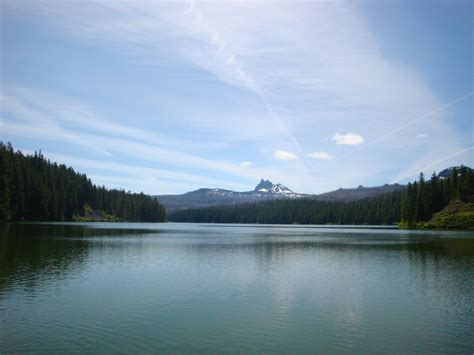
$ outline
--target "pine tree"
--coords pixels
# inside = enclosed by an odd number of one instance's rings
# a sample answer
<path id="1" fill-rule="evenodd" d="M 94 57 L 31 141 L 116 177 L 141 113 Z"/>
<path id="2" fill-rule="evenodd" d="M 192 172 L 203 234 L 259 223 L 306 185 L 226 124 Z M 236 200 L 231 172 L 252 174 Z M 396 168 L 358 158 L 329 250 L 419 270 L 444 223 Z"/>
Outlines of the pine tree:
<path id="1" fill-rule="evenodd" d="M 409 226 L 412 226 L 414 223 L 415 210 L 415 206 L 413 202 L 415 194 L 416 194 L 416 187 L 414 188 L 411 183 L 408 183 L 406 192 L 402 199 L 401 212 L 401 218 L 403 222 Z"/>
<path id="2" fill-rule="evenodd" d="M 442 209 L 444 204 L 444 200 L 441 188 L 440 187 L 439 179 L 435 172 L 433 172 L 430 182 L 431 186 L 431 214 L 438 212 Z"/>
<path id="3" fill-rule="evenodd" d="M 8 182 L 8 173 L 9 169 L 5 154 L 4 154 L 3 149 L 0 153 L 0 221 L 6 221 L 10 219 L 10 198 Z M 1 147 L 3 148 L 3 143 Z"/>
<path id="4" fill-rule="evenodd" d="M 0 220 L 20 221 L 24 220 L 53 221 L 72 220 L 73 216 L 82 214 L 85 204 L 91 205 L 94 209 L 110 215 L 115 215 L 124 220 L 158 222 L 165 220 L 165 211 L 162 205 L 152 197 L 141 194 L 126 193 L 122 190 L 111 190 L 93 185 L 86 175 L 80 174 L 64 165 L 59 165 L 46 160 L 40 151 L 26 156 L 19 151 L 15 153 L 11 144 L 5 145 L 0 141 Z"/>

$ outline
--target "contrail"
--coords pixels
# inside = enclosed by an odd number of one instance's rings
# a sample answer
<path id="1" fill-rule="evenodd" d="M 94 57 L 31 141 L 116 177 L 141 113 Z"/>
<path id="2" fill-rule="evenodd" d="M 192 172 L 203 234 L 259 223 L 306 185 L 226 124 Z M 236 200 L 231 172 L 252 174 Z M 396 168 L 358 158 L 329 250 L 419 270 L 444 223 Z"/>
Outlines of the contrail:
<path id="1" fill-rule="evenodd" d="M 203 27 L 210 39 L 211 43 L 217 47 L 218 54 L 224 58 L 226 64 L 234 69 L 238 74 L 239 79 L 243 82 L 245 86 L 257 96 L 258 96 L 264 105 L 269 115 L 272 119 L 277 121 L 282 131 L 290 140 L 302 157 L 304 161 L 311 169 L 315 173 L 317 172 L 311 162 L 307 157 L 296 138 L 287 127 L 285 123 L 275 111 L 264 93 L 254 80 L 237 61 L 234 53 L 229 48 L 226 42 L 220 37 L 218 33 L 211 29 L 204 21 L 204 15 L 200 10 L 196 8 L 194 0 L 188 0 L 189 7 L 185 10 L 184 14 L 187 16 L 191 15 L 195 18 L 197 25 Z"/>
<path id="2" fill-rule="evenodd" d="M 460 101 L 461 101 L 474 94 L 474 91 L 471 92 L 466 94 L 450 102 L 427 113 L 422 116 L 415 119 L 379 137 L 372 141 L 372 143 L 379 141 L 384 138 L 408 127 L 420 121 L 453 105 Z"/>
<path id="3" fill-rule="evenodd" d="M 304 152 L 304 151 L 294 135 L 290 131 L 286 126 L 285 122 L 281 118 L 273 109 L 266 97 L 263 93 L 258 95 L 264 103 L 269 114 L 273 119 L 277 120 L 281 128 L 285 135 L 287 135 L 302 157 L 304 161 L 311 169 L 315 174 L 318 171 L 314 167 L 312 163 L 308 158 Z"/>
<path id="4" fill-rule="evenodd" d="M 395 181 L 398 182 L 412 176 L 418 175 L 420 172 L 425 171 L 430 168 L 437 165 L 438 164 L 456 156 L 460 155 L 474 148 L 474 145 L 469 147 L 461 150 L 448 156 L 435 161 L 429 164 L 418 170 L 414 171 L 411 172 L 397 180 Z"/>

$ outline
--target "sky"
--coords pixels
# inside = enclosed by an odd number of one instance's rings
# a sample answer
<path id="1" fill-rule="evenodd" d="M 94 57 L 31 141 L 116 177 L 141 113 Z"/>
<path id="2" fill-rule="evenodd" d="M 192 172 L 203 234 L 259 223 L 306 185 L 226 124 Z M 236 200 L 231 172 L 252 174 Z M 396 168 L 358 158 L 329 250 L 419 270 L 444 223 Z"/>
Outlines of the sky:
<path id="1" fill-rule="evenodd" d="M 95 184 L 150 194 L 182 193 L 202 187 L 252 190 L 261 178 L 281 183 L 297 192 L 320 193 L 344 187 L 369 186 L 413 181 L 422 170 L 427 175 L 453 165 L 474 165 L 473 95 L 473 2 L 460 0 L 374 1 L 259 1 L 216 2 L 180 1 L 16 1 L 0 0 L 0 139 L 27 153 L 39 150 L 52 161 L 69 165 L 90 177 Z"/>

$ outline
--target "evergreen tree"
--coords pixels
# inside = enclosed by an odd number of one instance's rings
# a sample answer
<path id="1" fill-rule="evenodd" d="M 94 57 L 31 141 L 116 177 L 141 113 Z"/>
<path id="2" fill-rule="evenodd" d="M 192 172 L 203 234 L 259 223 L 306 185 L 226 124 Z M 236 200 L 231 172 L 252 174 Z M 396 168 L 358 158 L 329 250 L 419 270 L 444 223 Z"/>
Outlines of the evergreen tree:
<path id="1" fill-rule="evenodd" d="M 468 168 L 454 169 L 456 173 L 445 179 L 441 179 L 434 173 L 429 181 L 425 181 L 424 175 L 420 174 L 419 180 L 408 184 L 405 190 L 353 202 L 339 202 L 317 201 L 309 199 L 285 200 L 280 200 L 249 204 L 183 210 L 175 212 L 168 216 L 170 220 L 178 222 L 246 223 L 264 223 L 336 224 L 394 224 L 401 220 L 403 225 L 410 227 L 416 227 L 418 222 L 426 222 L 437 212 L 443 209 L 456 195 L 474 203 L 474 171 Z"/>
<path id="2" fill-rule="evenodd" d="M 403 222 L 409 226 L 412 226 L 414 222 L 414 215 L 415 217 L 413 198 L 415 193 L 411 183 L 408 183 L 406 192 L 402 199 L 401 212 L 401 218 Z"/>
<path id="3" fill-rule="evenodd" d="M 402 199 L 402 223 L 408 226 L 414 227 L 419 222 L 425 222 L 431 219 L 434 214 L 440 211 L 452 201 L 459 199 L 465 202 L 474 202 L 474 171 L 462 165 L 459 169 L 453 168 L 449 177 L 440 179 L 434 172 L 429 181 L 425 181 L 421 173 L 419 181 L 412 184 L 408 184 L 406 192 Z"/>
<path id="4" fill-rule="evenodd" d="M 71 221 L 74 215 L 82 215 L 84 211 L 84 205 L 88 205 L 93 209 L 109 215 L 113 215 L 123 220 L 133 221 L 159 222 L 164 221 L 165 215 L 164 207 L 155 199 L 142 193 L 140 194 L 128 193 L 122 190 L 111 190 L 93 185 L 86 175 L 77 173 L 71 168 L 51 162 L 45 159 L 41 152 L 36 152 L 32 155 L 23 155 L 20 151 L 15 152 L 10 144 L 5 145 L 0 141 L 0 221 L 20 221 L 24 220 L 33 221 Z"/>
<path id="5" fill-rule="evenodd" d="M 402 190 L 371 198 L 350 202 L 340 202 L 318 201 L 309 199 L 281 200 L 235 205 L 183 210 L 174 213 L 168 216 L 170 220 L 178 222 L 201 222 L 224 223 L 250 223 L 273 224 L 353 224 L 394 224 L 400 221 Z"/>
<path id="6" fill-rule="evenodd" d="M 444 204 L 444 200 L 440 186 L 439 179 L 435 172 L 433 172 L 430 182 L 431 188 L 431 202 L 430 200 L 431 208 L 431 214 L 438 212 L 442 209 Z"/>
<path id="7" fill-rule="evenodd" d="M 6 153 L 5 155 L 2 149 L 0 153 L 0 221 L 5 220 L 9 220 L 10 218 L 9 202 L 10 202 L 9 186 L 8 181 L 8 173 L 9 169 L 6 158 Z"/>

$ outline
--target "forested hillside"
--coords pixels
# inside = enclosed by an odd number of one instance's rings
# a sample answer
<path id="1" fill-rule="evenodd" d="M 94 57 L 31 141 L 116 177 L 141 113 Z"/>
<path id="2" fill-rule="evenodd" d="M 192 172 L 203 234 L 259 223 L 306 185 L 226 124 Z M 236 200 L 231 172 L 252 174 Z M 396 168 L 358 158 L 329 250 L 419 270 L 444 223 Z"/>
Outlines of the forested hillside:
<path id="1" fill-rule="evenodd" d="M 455 225 L 459 228 L 472 224 L 472 208 L 474 200 L 474 171 L 466 166 L 448 168 L 442 175 L 433 174 L 430 180 L 426 181 L 422 172 L 418 181 L 408 184 L 406 188 L 374 197 L 349 202 L 333 201 L 319 201 L 309 198 L 276 200 L 264 202 L 257 202 L 234 205 L 182 210 L 172 213 L 168 217 L 170 221 L 186 222 L 289 224 L 395 224 L 401 221 L 400 226 L 408 228 L 436 227 L 445 228 Z M 15 152 L 10 144 L 6 145 L 0 142 L 0 221 L 31 221 L 118 220 L 144 222 L 160 222 L 165 220 L 165 209 L 156 199 L 142 193 L 138 194 L 96 186 L 83 174 L 75 172 L 72 168 L 52 163 L 44 158 L 41 152 L 30 155 L 25 155 L 19 151 Z M 460 201 L 445 210 L 444 208 L 454 201 Z"/>
<path id="2" fill-rule="evenodd" d="M 408 184 L 405 195 L 402 201 L 401 225 L 410 228 L 420 226 L 420 222 L 427 222 L 438 212 L 447 206 L 452 201 L 458 200 L 465 203 L 474 202 L 474 171 L 468 167 L 462 166 L 458 168 L 455 167 L 445 170 L 450 172 L 450 176 L 444 173 L 439 176 L 433 173 L 430 180 L 426 181 L 422 172 L 420 175 L 419 180 Z"/>
<path id="3" fill-rule="evenodd" d="M 350 202 L 315 201 L 310 199 L 283 200 L 227 206 L 196 209 L 181 210 L 169 215 L 170 221 L 183 222 L 235 223 L 287 224 L 378 224 L 396 224 L 400 219 L 400 209 L 401 201 L 404 191 L 402 190 L 371 198 Z"/>
<path id="4" fill-rule="evenodd" d="M 84 214 L 84 208 L 87 204 L 93 209 L 126 221 L 161 222 L 165 220 L 165 211 L 163 206 L 155 199 L 147 195 L 126 192 L 122 190 L 109 189 L 94 185 L 86 175 L 75 172 L 72 168 L 52 163 L 44 158 L 40 152 L 33 155 L 24 155 L 19 151 L 15 152 L 10 144 L 6 145 L 0 141 L 0 220 L 19 221 L 72 221 L 74 215 L 80 216 Z"/>
<path id="5" fill-rule="evenodd" d="M 400 226 L 407 228 L 450 228 L 469 229 L 473 222 L 472 205 L 468 202 L 474 202 L 474 173 L 472 169 L 462 166 L 458 168 L 449 168 L 451 174 L 447 177 L 434 175 L 426 182 L 422 173 L 418 181 L 410 184 L 401 190 L 373 197 L 351 202 L 317 201 L 308 198 L 293 200 L 285 200 L 195 209 L 181 210 L 169 215 L 170 220 L 180 222 L 242 223 L 283 224 L 395 224 L 401 221 Z M 454 200 L 460 202 L 452 204 Z M 436 213 L 444 210 L 440 215 Z M 446 207 L 451 203 L 450 208 Z"/>

